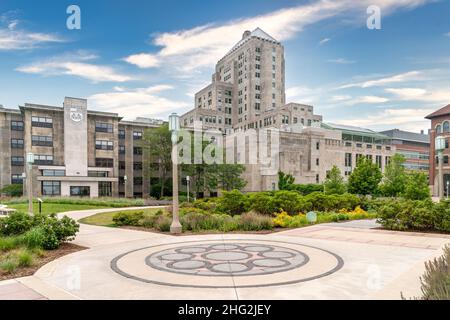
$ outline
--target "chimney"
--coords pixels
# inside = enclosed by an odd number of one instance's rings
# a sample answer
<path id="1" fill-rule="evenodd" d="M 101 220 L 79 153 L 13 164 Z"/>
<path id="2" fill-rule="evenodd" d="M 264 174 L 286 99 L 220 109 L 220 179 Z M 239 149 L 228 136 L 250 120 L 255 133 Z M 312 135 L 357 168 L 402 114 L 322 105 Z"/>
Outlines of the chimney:
<path id="1" fill-rule="evenodd" d="M 251 35 L 251 31 L 247 30 L 243 33 L 242 39 L 244 39 Z"/>

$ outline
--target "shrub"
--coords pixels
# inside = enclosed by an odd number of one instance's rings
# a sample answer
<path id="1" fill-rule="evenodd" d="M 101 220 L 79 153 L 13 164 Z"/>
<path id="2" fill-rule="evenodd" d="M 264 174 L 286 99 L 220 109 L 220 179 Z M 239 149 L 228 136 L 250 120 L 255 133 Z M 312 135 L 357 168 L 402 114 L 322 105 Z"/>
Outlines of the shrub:
<path id="1" fill-rule="evenodd" d="M 288 227 L 292 222 L 294 218 L 284 211 L 282 211 L 282 212 L 276 215 L 276 216 L 272 221 L 275 227 L 279 227 L 284 228 Z"/>
<path id="2" fill-rule="evenodd" d="M 140 221 L 144 218 L 144 212 L 142 211 L 133 211 L 129 212 L 123 211 L 125 212 L 120 212 L 114 215 L 113 218 L 113 222 L 118 226 L 138 226 L 140 225 Z"/>
<path id="3" fill-rule="evenodd" d="M 33 217 L 26 213 L 18 212 L 13 212 L 8 216 L 4 218 L 0 219 L 0 234 L 5 236 L 18 235 L 23 233 L 29 230 L 33 227 Z"/>
<path id="4" fill-rule="evenodd" d="M 450 300 L 450 246 L 447 245 L 444 249 L 444 255 L 431 261 L 426 263 L 426 271 L 421 280 L 422 285 L 421 288 L 423 294 L 422 299 L 427 300 Z"/>
<path id="5" fill-rule="evenodd" d="M 323 184 L 296 184 L 291 187 L 291 190 L 296 191 L 303 195 L 307 195 L 312 193 L 315 192 L 322 192 L 324 191 L 324 187 Z"/>
<path id="6" fill-rule="evenodd" d="M 248 201 L 250 209 L 256 211 L 257 213 L 269 215 L 279 210 L 277 207 L 276 203 L 275 203 L 273 195 L 271 193 L 263 192 L 259 192 L 257 193 L 253 193 L 248 195 Z"/>
<path id="7" fill-rule="evenodd" d="M 43 228 L 41 227 L 35 227 L 30 230 L 26 232 L 23 236 L 22 240 L 25 245 L 29 248 L 43 248 L 45 243 L 46 235 Z"/>
<path id="8" fill-rule="evenodd" d="M 403 198 L 414 200 L 422 200 L 429 199 L 431 195 L 430 196 L 430 191 L 428 183 L 428 177 L 425 173 L 419 172 L 412 172 L 407 175 L 406 184 L 404 188 L 404 192 L 402 194 Z"/>
<path id="9" fill-rule="evenodd" d="M 293 191 L 277 191 L 274 196 L 273 202 L 278 212 L 283 210 L 287 212 L 288 214 L 293 215 L 298 213 L 299 211 L 304 210 L 307 205 L 303 198 L 297 192 Z"/>
<path id="10" fill-rule="evenodd" d="M 217 209 L 219 212 L 231 215 L 237 215 L 241 214 L 247 210 L 247 200 L 246 196 L 237 190 L 233 190 L 228 192 L 224 192 L 223 196 L 218 199 Z"/>
<path id="11" fill-rule="evenodd" d="M 192 206 L 196 208 L 211 212 L 213 212 L 216 210 L 217 204 L 215 201 L 217 199 L 206 198 L 204 199 L 199 199 L 192 203 Z"/>
<path id="12" fill-rule="evenodd" d="M 247 212 L 249 213 L 242 214 L 240 217 L 239 226 L 240 230 L 247 231 L 254 231 L 269 230 L 273 229 L 273 223 L 271 218 L 267 216 L 258 214 L 253 212 Z"/>
<path id="13" fill-rule="evenodd" d="M 0 190 L 0 194 L 4 194 L 9 197 L 19 197 L 23 196 L 23 185 L 21 184 L 10 184 L 12 185 L 8 185 L 1 189 Z"/>
<path id="14" fill-rule="evenodd" d="M 361 204 L 361 200 L 358 196 L 350 194 L 336 195 L 328 195 L 319 192 L 315 192 L 308 195 L 304 198 L 311 204 L 311 209 L 317 211 L 322 211 L 326 212 L 333 211 L 338 211 L 342 209 L 352 210 L 356 207 Z"/>
<path id="15" fill-rule="evenodd" d="M 170 231 L 170 227 L 172 222 L 172 219 L 169 217 L 164 215 L 160 215 L 159 217 L 158 215 L 154 222 L 154 228 L 162 232 L 166 232 Z"/>

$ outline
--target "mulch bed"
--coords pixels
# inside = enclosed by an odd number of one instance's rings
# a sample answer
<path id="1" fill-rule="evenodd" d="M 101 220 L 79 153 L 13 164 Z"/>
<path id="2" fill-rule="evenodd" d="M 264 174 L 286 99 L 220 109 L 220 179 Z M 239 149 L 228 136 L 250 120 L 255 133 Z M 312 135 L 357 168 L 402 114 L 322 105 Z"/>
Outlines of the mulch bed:
<path id="1" fill-rule="evenodd" d="M 11 273 L 7 273 L 0 271 L 0 281 L 29 276 L 33 275 L 36 271 L 46 264 L 50 262 L 66 255 L 87 249 L 88 248 L 69 243 L 63 243 L 58 249 L 49 251 L 45 251 L 45 255 L 42 257 L 36 257 L 35 263 L 32 266 L 24 268 L 18 268 L 15 272 Z"/>

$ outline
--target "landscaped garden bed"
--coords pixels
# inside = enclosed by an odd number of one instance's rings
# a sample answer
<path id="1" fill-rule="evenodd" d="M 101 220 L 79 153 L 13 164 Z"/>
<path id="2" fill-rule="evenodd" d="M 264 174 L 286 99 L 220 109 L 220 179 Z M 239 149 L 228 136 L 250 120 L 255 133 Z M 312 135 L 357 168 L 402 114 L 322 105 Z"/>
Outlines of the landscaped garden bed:
<path id="1" fill-rule="evenodd" d="M 64 255 L 84 249 L 84 248 L 68 243 L 73 240 L 80 227 L 73 219 L 66 217 L 58 219 L 55 214 L 44 214 L 30 215 L 21 212 L 17 212 L 9 215 L 8 217 L 0 219 L 0 280 L 8 279 L 30 275 L 45 264 Z"/>

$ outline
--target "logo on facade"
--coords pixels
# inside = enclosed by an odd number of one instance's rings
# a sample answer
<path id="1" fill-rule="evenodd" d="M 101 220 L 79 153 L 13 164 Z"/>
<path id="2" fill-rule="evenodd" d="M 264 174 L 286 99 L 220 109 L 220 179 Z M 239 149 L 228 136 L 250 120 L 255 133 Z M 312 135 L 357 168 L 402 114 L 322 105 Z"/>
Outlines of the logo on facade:
<path id="1" fill-rule="evenodd" d="M 71 108 L 70 111 L 70 119 L 75 122 L 81 122 L 83 119 L 83 115 L 81 111 L 79 109 L 75 108 Z"/>

